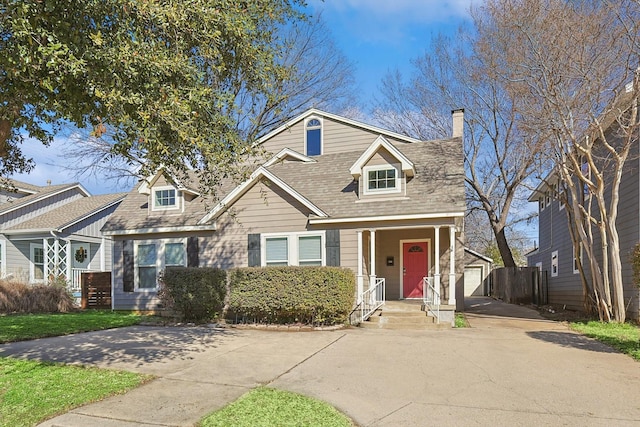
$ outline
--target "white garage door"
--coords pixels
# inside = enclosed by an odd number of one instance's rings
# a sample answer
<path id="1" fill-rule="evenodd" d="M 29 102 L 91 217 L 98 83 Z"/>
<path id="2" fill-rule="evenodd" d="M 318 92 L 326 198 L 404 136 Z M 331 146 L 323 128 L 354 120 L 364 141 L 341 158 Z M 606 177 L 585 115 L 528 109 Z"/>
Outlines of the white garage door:
<path id="1" fill-rule="evenodd" d="M 483 296 L 482 271 L 482 267 L 465 267 L 464 274 L 464 296 Z"/>

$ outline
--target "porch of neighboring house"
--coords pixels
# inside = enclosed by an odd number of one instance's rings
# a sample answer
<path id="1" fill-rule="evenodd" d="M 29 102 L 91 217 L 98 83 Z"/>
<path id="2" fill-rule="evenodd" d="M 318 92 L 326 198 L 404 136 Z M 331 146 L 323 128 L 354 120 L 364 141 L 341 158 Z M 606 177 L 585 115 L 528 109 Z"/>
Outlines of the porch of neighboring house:
<path id="1" fill-rule="evenodd" d="M 430 323 L 437 324 L 449 324 L 453 321 L 456 302 L 456 283 L 461 274 L 461 258 L 455 258 L 458 252 L 462 253 L 463 247 L 456 241 L 459 229 L 453 220 L 451 224 L 414 227 L 381 227 L 357 230 L 358 253 L 357 278 L 357 322 L 366 325 L 375 320 L 387 324 L 393 320 L 399 324 L 426 325 Z"/>
<path id="2" fill-rule="evenodd" d="M 82 239 L 50 237 L 31 243 L 31 255 L 30 259 L 33 273 L 31 277 L 33 282 L 57 283 L 61 281 L 65 282 L 68 289 L 77 300 L 81 298 L 81 273 L 107 271 L 107 243 L 105 238 L 97 238 L 83 237 Z"/>

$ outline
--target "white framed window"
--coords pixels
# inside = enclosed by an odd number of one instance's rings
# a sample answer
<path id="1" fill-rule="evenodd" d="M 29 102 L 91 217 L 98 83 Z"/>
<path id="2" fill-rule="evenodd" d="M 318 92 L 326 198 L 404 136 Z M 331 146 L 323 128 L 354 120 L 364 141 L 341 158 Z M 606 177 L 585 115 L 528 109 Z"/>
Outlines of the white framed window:
<path id="1" fill-rule="evenodd" d="M 321 232 L 277 233 L 268 233 L 261 236 L 262 241 L 261 262 L 261 266 L 322 266 L 326 265 L 325 252 L 325 231 Z"/>
<path id="2" fill-rule="evenodd" d="M 553 251 L 551 257 L 551 276 L 553 277 L 557 277 L 558 275 L 558 251 Z"/>
<path id="3" fill-rule="evenodd" d="M 44 272 L 45 268 L 45 258 L 44 253 L 43 244 L 39 243 L 30 243 L 30 283 L 41 283 L 45 281 L 45 276 Z"/>
<path id="4" fill-rule="evenodd" d="M 543 196 L 539 198 L 539 203 L 540 211 L 543 211 L 545 208 L 545 197 Z"/>
<path id="5" fill-rule="evenodd" d="M 551 202 L 551 193 L 550 191 L 546 191 L 545 193 L 546 197 L 546 205 L 549 206 L 550 206 Z"/>
<path id="6" fill-rule="evenodd" d="M 582 247 L 581 245 L 579 246 L 578 255 L 579 259 L 575 257 L 575 249 L 574 247 L 573 256 L 573 273 L 575 274 L 579 274 L 579 270 L 578 259 L 582 262 L 582 256 L 583 254 Z"/>
<path id="7" fill-rule="evenodd" d="M 378 194 L 397 193 L 401 191 L 400 172 L 396 166 L 390 165 L 379 165 L 377 166 L 369 166 L 364 168 L 363 173 L 365 180 L 363 189 L 365 194 Z"/>
<path id="8" fill-rule="evenodd" d="M 158 274 L 167 267 L 176 266 L 186 266 L 186 243 L 185 239 L 166 239 L 162 240 L 135 241 L 134 249 L 134 291 L 153 291 L 157 290 L 157 282 Z"/>
<path id="9" fill-rule="evenodd" d="M 152 194 L 152 210 L 161 210 L 178 209 L 178 199 L 179 195 L 175 188 L 170 186 L 166 187 L 154 187 Z"/>
<path id="10" fill-rule="evenodd" d="M 322 131 L 322 122 L 320 118 L 315 117 L 311 117 L 306 120 L 305 125 L 305 154 L 308 156 L 315 156 L 323 154 Z"/>

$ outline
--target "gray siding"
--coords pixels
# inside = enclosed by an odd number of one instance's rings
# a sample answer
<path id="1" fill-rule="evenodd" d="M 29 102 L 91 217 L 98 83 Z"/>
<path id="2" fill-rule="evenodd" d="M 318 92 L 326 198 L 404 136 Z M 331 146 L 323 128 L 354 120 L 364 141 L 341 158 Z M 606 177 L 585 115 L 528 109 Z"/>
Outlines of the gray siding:
<path id="1" fill-rule="evenodd" d="M 29 269 L 30 263 L 29 259 L 30 253 L 30 243 L 42 243 L 42 239 L 29 241 L 24 240 L 18 241 L 14 241 L 6 240 L 6 274 L 13 279 L 25 282 L 28 282 L 29 278 Z"/>
<path id="2" fill-rule="evenodd" d="M 54 209 L 72 201 L 85 196 L 76 188 L 73 188 L 51 197 L 47 197 L 31 204 L 21 207 L 4 215 L 0 216 L 0 221 L 3 228 L 9 228 L 17 224 L 38 216 L 46 212 Z"/>
<path id="3" fill-rule="evenodd" d="M 540 213 L 539 220 L 539 250 L 528 257 L 528 265 L 533 266 L 542 261 L 542 268 L 548 272 L 549 284 L 549 303 L 566 305 L 570 309 L 583 310 L 582 287 L 579 274 L 573 274 L 573 250 L 565 210 L 560 210 L 558 201 L 553 200 L 550 206 L 545 207 Z M 617 225 L 620 241 L 620 252 L 625 293 L 625 302 L 629 304 L 628 313 L 628 318 L 636 320 L 640 319 L 638 304 L 640 293 L 633 282 L 632 272 L 628 257 L 634 246 L 640 239 L 640 184 L 639 180 L 640 172 L 640 162 L 636 146 L 635 152 L 630 153 L 630 159 L 626 163 L 620 188 L 620 198 Z M 559 269 L 557 277 L 551 277 L 551 254 L 557 250 L 559 259 Z M 601 244 L 596 230 L 594 234 L 595 239 L 594 247 L 598 248 Z M 598 250 L 597 256 L 600 263 L 602 262 L 602 252 Z"/>
<path id="4" fill-rule="evenodd" d="M 110 215 L 114 212 L 117 207 L 117 203 L 109 208 L 101 211 L 83 220 L 64 230 L 63 237 L 70 235 L 81 236 L 102 237 L 101 229 L 108 219 Z"/>

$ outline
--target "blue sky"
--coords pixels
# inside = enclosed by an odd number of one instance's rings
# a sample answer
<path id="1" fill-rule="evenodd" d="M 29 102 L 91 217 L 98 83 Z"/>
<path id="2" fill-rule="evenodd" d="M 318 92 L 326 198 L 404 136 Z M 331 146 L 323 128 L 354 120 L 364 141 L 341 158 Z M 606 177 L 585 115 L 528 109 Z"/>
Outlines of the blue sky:
<path id="1" fill-rule="evenodd" d="M 423 54 L 428 46 L 430 38 L 440 32 L 452 33 L 467 18 L 470 5 L 478 3 L 482 0 L 309 0 L 309 10 L 313 15 L 321 13 L 338 46 L 354 65 L 361 101 L 365 104 L 375 95 L 382 79 L 388 72 L 397 69 L 408 76 L 411 72 L 411 60 Z M 23 148 L 24 152 L 36 161 L 36 168 L 28 175 L 17 175 L 13 178 L 39 185 L 45 185 L 48 179 L 55 184 L 77 181 L 72 172 L 63 169 L 69 160 L 65 159 L 62 140 L 56 139 L 48 149 L 38 142 L 27 141 Z M 111 182 L 101 177 L 83 177 L 82 184 L 93 194 L 98 194 L 130 190 L 115 181 Z"/>

